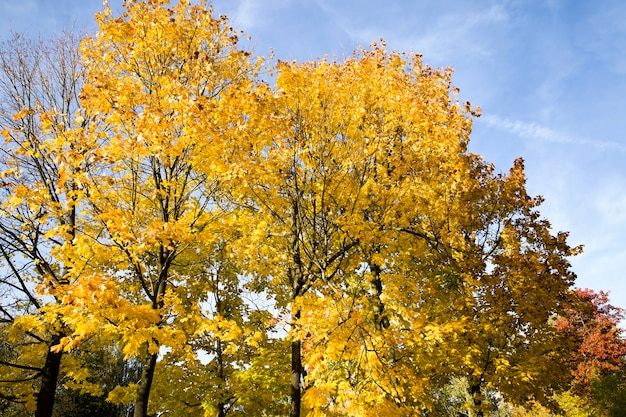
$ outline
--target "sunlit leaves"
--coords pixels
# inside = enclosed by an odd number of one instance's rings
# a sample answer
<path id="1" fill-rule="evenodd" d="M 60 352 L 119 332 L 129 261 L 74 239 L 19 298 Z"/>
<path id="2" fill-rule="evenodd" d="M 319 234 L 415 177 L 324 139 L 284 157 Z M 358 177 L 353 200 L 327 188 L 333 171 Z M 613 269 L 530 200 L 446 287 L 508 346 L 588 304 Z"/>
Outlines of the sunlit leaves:
<path id="1" fill-rule="evenodd" d="M 5 141 L 0 159 L 1 194 L 0 215 L 0 237 L 2 274 L 0 278 L 2 297 L 0 304 L 0 320 L 13 352 L 11 360 L 0 363 L 0 374 L 8 376 L 2 379 L 0 391 L 10 393 L 5 397 L 20 404 L 23 400 L 36 416 L 50 416 L 59 377 L 64 371 L 60 363 L 62 355 L 48 351 L 66 332 L 55 309 L 59 300 L 47 296 L 49 288 L 68 285 L 66 258 L 55 256 L 62 246 L 70 244 L 76 233 L 80 175 L 75 170 L 83 166 L 76 155 L 82 152 L 61 139 L 73 125 L 78 109 L 77 97 L 81 82 L 76 36 L 66 32 L 62 37 L 48 41 L 33 42 L 19 35 L 2 44 L 0 52 L 0 93 L 2 100 L 0 115 L 1 130 Z"/>
<path id="2" fill-rule="evenodd" d="M 144 365 L 142 381 L 138 382 L 135 415 L 146 415 L 157 355 L 171 355 L 172 369 L 163 358 L 160 383 L 166 384 L 180 362 L 188 359 L 191 346 L 222 356 L 219 361 L 231 360 L 243 339 L 250 345 L 259 343 L 258 330 L 244 327 L 244 309 L 234 309 L 233 317 L 223 314 L 221 304 L 237 303 L 235 272 L 223 273 L 227 259 L 218 254 L 230 236 L 230 213 L 222 208 L 227 205 L 228 189 L 223 187 L 235 157 L 230 135 L 246 118 L 249 103 L 241 98 L 250 94 L 258 64 L 252 63 L 249 54 L 238 47 L 238 34 L 227 26 L 227 19 L 215 16 L 206 3 L 126 1 L 123 15 L 116 18 L 108 7 L 98 15 L 99 33 L 83 41 L 82 50 L 86 82 L 81 94 L 84 118 L 65 139 L 74 144 L 91 144 L 94 153 L 80 171 L 88 173 L 81 184 L 85 206 L 83 232 L 58 254 L 72 261 L 73 287 L 54 291 L 54 295 L 63 300 L 63 322 L 73 331 L 53 349 L 72 350 L 95 333 L 106 334 L 119 343 L 126 358 L 138 358 Z M 224 379 L 234 371 L 222 364 L 219 372 L 213 371 L 214 377 Z M 201 344 L 204 338 L 221 345 L 217 353 Z M 217 311 L 205 312 L 216 294 Z M 190 373 L 195 366 L 202 372 L 212 372 L 191 361 Z M 217 288 L 231 281 L 224 296 Z M 214 287 L 212 277 L 219 277 L 220 286 Z"/>
<path id="3" fill-rule="evenodd" d="M 0 178 L 10 189 L 2 203 L 2 216 L 20 226 L 15 235 L 23 253 L 37 253 L 27 278 L 36 281 L 38 295 L 55 302 L 40 306 L 25 298 L 28 312 L 3 331 L 15 344 L 28 334 L 56 334 L 51 353 L 91 352 L 112 347 L 127 361 L 141 367 L 142 378 L 106 392 L 111 402 L 135 405 L 135 415 L 285 415 L 312 415 L 417 415 L 440 409 L 443 399 L 477 415 L 498 404 L 538 401 L 528 412 L 540 412 L 569 381 L 567 338 L 556 325 L 572 300 L 569 258 L 580 251 L 568 245 L 566 233 L 555 233 L 537 211 L 542 199 L 526 195 L 523 161 L 517 160 L 506 175 L 467 150 L 472 120 L 481 110 L 458 100 L 451 69 L 432 69 L 419 56 L 387 51 L 383 43 L 359 50 L 345 60 L 322 59 L 303 63 L 279 61 L 271 72 L 276 88 L 259 81 L 260 64 L 238 45 L 239 35 L 203 1 L 127 0 L 121 17 L 107 7 L 97 17 L 99 31 L 81 44 L 85 81 L 79 109 L 65 122 L 59 109 L 18 106 L 1 133 L 14 152 Z M 80 369 L 68 369 L 69 387 L 99 394 L 92 375 Z M 51 169 L 49 178 L 27 174 L 25 161 L 44 161 Z M 37 135 L 22 136 L 23 123 L 39 120 Z"/>

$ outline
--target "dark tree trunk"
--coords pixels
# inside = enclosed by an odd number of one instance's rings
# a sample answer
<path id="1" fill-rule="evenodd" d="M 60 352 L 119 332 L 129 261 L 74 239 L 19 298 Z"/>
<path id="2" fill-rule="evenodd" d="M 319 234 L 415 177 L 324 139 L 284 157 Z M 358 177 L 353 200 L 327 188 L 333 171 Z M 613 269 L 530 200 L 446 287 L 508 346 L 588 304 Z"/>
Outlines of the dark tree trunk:
<path id="1" fill-rule="evenodd" d="M 383 286 L 381 276 L 381 270 L 380 266 L 375 263 L 370 262 L 370 266 L 372 278 L 371 284 L 372 288 L 373 297 L 375 302 L 375 307 L 374 316 L 376 321 L 376 325 L 379 330 L 385 329 L 389 328 L 390 324 L 389 320 L 384 314 L 384 305 L 381 300 L 381 296 L 383 291 Z"/>
<path id="2" fill-rule="evenodd" d="M 295 340 L 291 342 L 291 400 L 290 417 L 300 417 L 301 401 L 301 394 L 302 396 L 301 388 L 302 368 L 301 345 L 301 340 Z"/>
<path id="3" fill-rule="evenodd" d="M 158 355 L 158 353 L 152 354 L 146 353 L 145 361 L 142 368 L 141 379 L 138 386 L 134 408 L 133 417 L 147 417 L 150 392 L 155 372 Z M 171 263 L 171 252 L 162 245 L 159 246 L 159 264 L 160 268 L 157 290 L 152 294 L 148 294 L 152 301 L 152 309 L 159 310 L 163 308 L 163 297 L 166 292 L 168 274 Z M 167 213 L 167 203 L 165 203 L 164 209 L 164 213 Z M 168 222 L 168 217 L 164 216 L 164 221 Z M 158 341 L 152 340 L 156 343 Z"/>
<path id="4" fill-rule="evenodd" d="M 137 390 L 137 395 L 134 410 L 133 417 L 147 417 L 148 403 L 150 392 L 155 370 L 158 354 L 150 354 L 147 358 L 147 360 L 142 369 L 141 380 Z"/>
<path id="5" fill-rule="evenodd" d="M 61 360 L 63 355 L 62 351 L 54 352 L 48 350 L 44 366 L 42 370 L 41 379 L 41 386 L 37 396 L 35 417 L 51 417 L 52 415 L 56 391 L 59 375 Z M 53 338 L 53 340 L 49 346 L 50 347 L 58 344 L 60 340 L 59 336 Z"/>
<path id="6" fill-rule="evenodd" d="M 222 346 L 222 341 L 218 340 L 217 343 L 216 356 L 218 367 L 218 374 L 220 381 L 226 386 L 226 380 L 224 368 L 224 356 Z M 222 391 L 221 398 L 222 398 L 218 404 L 218 417 L 226 417 L 226 405 L 223 400 L 224 396 Z M 217 304 L 217 311 L 221 314 L 223 313 L 219 301 Z"/>
<path id="7" fill-rule="evenodd" d="M 482 403 L 481 384 L 477 383 L 479 384 L 472 384 L 470 387 L 470 392 L 472 396 L 474 402 L 475 410 L 476 414 L 474 415 L 477 417 L 484 417 L 484 414 L 482 408 Z"/>
<path id="8" fill-rule="evenodd" d="M 289 272 L 292 289 L 292 300 L 295 301 L 298 297 L 302 295 L 304 288 L 304 278 L 303 267 L 300 250 L 300 236 L 298 206 L 297 202 L 294 202 L 293 210 L 292 239 L 292 246 L 293 266 Z M 290 417 L 300 417 L 301 401 L 302 394 L 301 381 L 303 374 L 301 344 L 301 340 L 295 338 L 291 343 L 291 394 Z M 292 322 L 297 325 L 300 315 L 300 309 L 292 311 Z"/>

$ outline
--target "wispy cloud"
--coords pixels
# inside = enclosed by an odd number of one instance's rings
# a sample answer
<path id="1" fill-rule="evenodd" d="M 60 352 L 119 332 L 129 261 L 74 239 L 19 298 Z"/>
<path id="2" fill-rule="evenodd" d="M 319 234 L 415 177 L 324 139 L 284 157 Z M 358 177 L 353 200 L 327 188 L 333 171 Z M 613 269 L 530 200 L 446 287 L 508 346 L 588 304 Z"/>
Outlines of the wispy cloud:
<path id="1" fill-rule="evenodd" d="M 486 38 L 482 35 L 485 31 L 485 27 L 504 24 L 508 19 L 506 10 L 501 5 L 494 5 L 482 10 L 470 11 L 466 13 L 455 13 L 447 15 L 438 21 L 434 29 L 427 34 L 422 36 L 407 37 L 405 47 L 414 47 L 439 60 L 449 59 L 450 56 L 471 55 L 479 57 L 489 56 L 492 52 L 491 44 L 495 40 Z"/>
<path id="2" fill-rule="evenodd" d="M 243 27 L 245 27 L 249 29 L 255 27 L 255 24 L 259 25 L 263 23 L 261 20 L 261 12 L 262 10 L 257 2 L 250 0 L 242 0 L 236 9 L 233 16 L 232 15 L 233 20 Z"/>
<path id="3" fill-rule="evenodd" d="M 617 142 L 601 140 L 594 140 L 576 137 L 533 122 L 527 122 L 502 118 L 496 115 L 487 115 L 480 118 L 479 121 L 484 123 L 488 126 L 506 131 L 521 138 L 527 138 L 549 142 L 590 147 L 598 150 L 607 151 L 611 150 L 626 153 L 626 145 Z"/>
<path id="4" fill-rule="evenodd" d="M 258 0 L 242 0 L 236 1 L 230 0 L 230 4 L 228 1 L 222 2 L 226 5 L 230 6 L 234 3 L 238 3 L 233 15 L 234 16 L 230 16 L 237 24 L 249 30 L 266 25 L 268 21 L 268 17 L 279 13 L 280 9 L 285 9 L 291 2 L 291 0 L 266 0 L 262 1 Z"/>
<path id="5" fill-rule="evenodd" d="M 328 0 L 315 0 L 315 2 L 335 24 L 357 44 L 366 45 L 383 37 L 393 48 L 407 51 L 412 50 L 429 56 L 431 61 L 448 62 L 451 56 L 465 55 L 484 56 L 492 53 L 490 43 L 494 40 L 484 36 L 493 25 L 504 26 L 509 17 L 506 8 L 501 5 L 492 5 L 481 7 L 474 5 L 452 8 L 424 6 L 418 2 L 400 6 L 378 4 L 375 8 L 376 19 L 371 19 L 372 11 L 356 7 L 355 2 L 336 2 Z"/>

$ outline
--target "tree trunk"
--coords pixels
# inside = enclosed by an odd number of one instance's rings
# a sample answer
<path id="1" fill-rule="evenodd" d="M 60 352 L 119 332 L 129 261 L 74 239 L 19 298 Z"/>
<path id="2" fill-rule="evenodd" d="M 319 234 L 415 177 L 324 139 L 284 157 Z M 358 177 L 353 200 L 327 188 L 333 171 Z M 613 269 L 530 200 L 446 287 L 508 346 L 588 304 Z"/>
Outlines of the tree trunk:
<path id="1" fill-rule="evenodd" d="M 299 239 L 300 235 L 298 209 L 297 202 L 294 202 L 293 210 L 292 239 L 292 245 L 293 267 L 289 272 L 292 288 L 292 299 L 294 303 L 302 294 L 304 286 L 304 279 L 303 268 L 299 245 Z M 301 339 L 294 339 L 291 343 L 291 394 L 290 417 L 300 417 L 301 399 L 302 395 L 301 382 L 303 375 L 301 344 Z M 292 322 L 297 325 L 300 315 L 300 310 L 296 309 L 292 314 Z"/>
<path id="2" fill-rule="evenodd" d="M 60 368 L 61 360 L 63 355 L 62 351 L 54 352 L 48 350 L 44 366 L 42 370 L 41 381 L 41 386 L 37 396 L 35 417 L 51 417 L 52 415 L 56 391 Z M 60 336 L 55 336 L 49 346 L 50 347 L 56 345 L 60 342 Z"/>
<path id="3" fill-rule="evenodd" d="M 302 392 L 301 383 L 303 376 L 302 356 L 301 347 L 301 340 L 291 340 L 291 394 L 290 417 L 300 417 L 301 403 Z M 293 313 L 292 322 L 297 323 L 300 317 L 300 311 L 298 310 Z M 298 291 L 301 286 L 298 285 Z M 294 294 L 298 294 L 296 291 Z"/>
<path id="4" fill-rule="evenodd" d="M 301 401 L 301 394 L 302 396 L 301 388 L 302 368 L 301 345 L 301 340 L 295 340 L 291 342 L 291 398 L 290 417 L 300 417 Z"/>
<path id="5" fill-rule="evenodd" d="M 147 360 L 142 369 L 141 380 L 137 390 L 137 395 L 134 410 L 133 417 L 147 417 L 148 403 L 150 392 L 155 370 L 158 354 L 148 354 Z"/>
<path id="6" fill-rule="evenodd" d="M 218 367 L 218 374 L 220 381 L 222 384 L 221 388 L 223 389 L 226 385 L 226 382 L 224 368 L 224 356 L 222 346 L 222 341 L 218 339 L 217 342 L 216 356 Z M 226 405 L 224 401 L 224 393 L 222 390 L 220 393 L 220 400 L 218 404 L 218 417 L 226 417 Z M 217 310 L 220 315 L 223 313 L 219 301 L 217 304 Z"/>
<path id="7" fill-rule="evenodd" d="M 158 353 L 152 354 L 146 353 L 147 356 L 142 368 L 141 379 L 138 387 L 134 409 L 133 417 L 147 417 L 147 413 L 150 393 L 155 371 L 158 355 Z M 153 295 L 148 294 L 152 300 L 152 308 L 160 311 L 163 307 L 163 297 L 166 292 L 168 272 L 171 264 L 170 251 L 160 244 L 159 251 L 159 276 L 158 285 Z M 167 213 L 167 203 L 164 204 L 164 213 Z M 165 214 L 163 218 L 166 223 L 169 219 Z M 163 319 L 159 316 L 160 321 Z M 155 344 L 158 341 L 154 340 Z"/>
<path id="8" fill-rule="evenodd" d="M 374 315 L 377 328 L 381 330 L 389 328 L 390 324 L 389 319 L 384 314 L 384 305 L 381 299 L 383 288 L 381 277 L 381 267 L 375 263 L 370 261 L 370 268 L 372 277 L 371 284 L 373 296 L 375 304 L 374 309 Z"/>
<path id="9" fill-rule="evenodd" d="M 481 384 L 477 383 L 470 386 L 470 392 L 472 396 L 474 403 L 476 415 L 474 416 L 478 417 L 485 417 L 482 408 L 482 403 Z"/>

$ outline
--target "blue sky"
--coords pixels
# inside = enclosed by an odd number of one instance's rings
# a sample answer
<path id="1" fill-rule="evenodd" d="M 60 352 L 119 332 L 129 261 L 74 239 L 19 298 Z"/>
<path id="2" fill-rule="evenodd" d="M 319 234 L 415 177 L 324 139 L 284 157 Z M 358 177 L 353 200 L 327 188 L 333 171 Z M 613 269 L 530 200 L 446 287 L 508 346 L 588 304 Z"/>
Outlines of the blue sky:
<path id="1" fill-rule="evenodd" d="M 626 308 L 626 83 L 626 3 L 622 0 L 472 0 L 385 0 L 213 0 L 216 12 L 229 16 L 233 25 L 252 36 L 251 44 L 257 54 L 266 55 L 272 48 L 279 59 L 309 60 L 326 55 L 348 56 L 357 45 L 365 46 L 383 37 L 390 49 L 418 52 L 429 66 L 451 66 L 456 70 L 452 82 L 461 89 L 461 99 L 483 107 L 483 116 L 474 123 L 469 150 L 480 154 L 502 171 L 507 171 L 515 157 L 523 157 L 526 162 L 529 193 L 543 195 L 546 200 L 541 210 L 556 230 L 570 231 L 570 243 L 585 245 L 585 253 L 571 260 L 579 277 L 578 286 L 610 291 L 613 303 Z M 101 8 L 100 0 L 0 0 L 0 38 L 7 39 L 10 30 L 45 36 L 69 27 L 94 30 L 93 13 Z M 109 0 L 114 10 L 120 10 L 121 0 Z"/>

